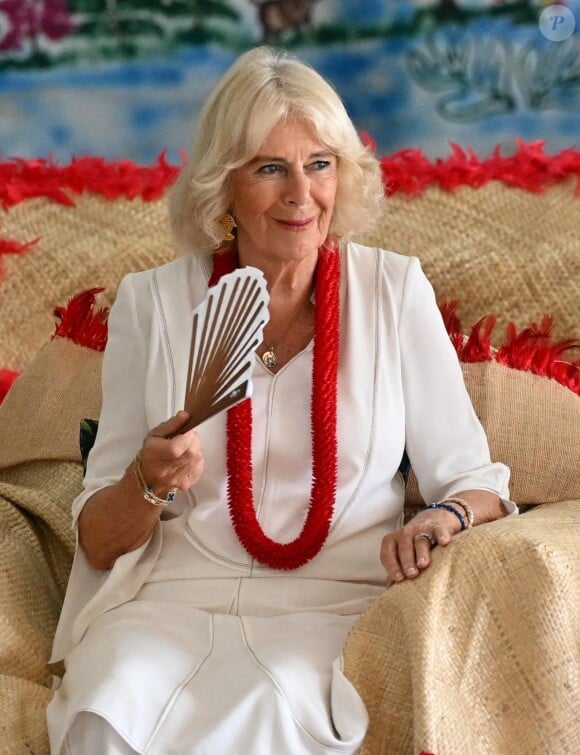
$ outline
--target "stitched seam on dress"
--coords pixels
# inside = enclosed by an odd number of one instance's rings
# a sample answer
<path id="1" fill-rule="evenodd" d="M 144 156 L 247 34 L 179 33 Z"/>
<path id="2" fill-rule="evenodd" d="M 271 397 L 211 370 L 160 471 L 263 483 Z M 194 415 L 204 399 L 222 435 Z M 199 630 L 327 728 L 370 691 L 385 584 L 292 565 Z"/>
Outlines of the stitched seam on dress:
<path id="1" fill-rule="evenodd" d="M 237 582 L 238 582 L 237 588 L 231 602 L 228 612 L 229 615 L 238 615 L 240 608 L 240 594 L 242 583 L 242 578 L 238 578 Z"/>
<path id="2" fill-rule="evenodd" d="M 401 344 L 401 337 L 400 330 L 403 312 L 406 302 L 408 287 L 409 277 L 411 273 L 411 268 L 413 260 L 418 258 L 409 257 L 404 279 L 398 316 L 397 329 L 397 335 L 399 344 Z M 404 374 L 405 370 L 404 359 L 402 349 L 400 349 L 400 375 L 404 407 L 404 423 L 405 439 L 404 452 L 406 452 L 406 444 L 407 412 L 405 403 L 406 399 Z M 404 508 L 400 517 L 404 519 Z M 406 483 L 404 486 L 404 494 L 406 494 Z"/>
<path id="3" fill-rule="evenodd" d="M 172 408 L 172 413 L 175 414 L 177 410 L 176 403 L 176 378 L 174 361 L 169 336 L 167 323 L 161 299 L 157 274 L 157 268 L 153 272 L 153 292 L 161 322 L 161 331 L 165 343 L 168 361 L 168 365 L 170 381 L 170 405 Z"/>
<path id="4" fill-rule="evenodd" d="M 379 274 L 380 254 L 377 252 L 375 263 L 375 276 L 374 295 L 375 299 L 374 316 L 374 352 L 373 375 L 373 383 L 371 397 L 371 410 L 370 433 L 369 442 L 365 454 L 363 464 L 363 468 L 356 486 L 350 498 L 344 505 L 334 520 L 331 526 L 331 531 L 339 524 L 345 515 L 352 506 L 359 493 L 369 468 L 371 455 L 374 445 L 376 421 L 377 390 L 380 340 L 379 339 L 379 310 L 381 310 L 380 284 L 381 278 Z"/>
<path id="5" fill-rule="evenodd" d="M 210 642 L 210 646 L 206 655 L 188 675 L 178 687 L 174 691 L 159 716 L 157 722 L 151 735 L 146 744 L 144 752 L 147 753 L 150 749 L 155 739 L 158 735 L 164 722 L 174 706 L 177 699 L 184 689 L 199 672 L 213 652 L 215 640 L 215 620 L 213 614 L 209 614 L 211 622 Z"/>
<path id="6" fill-rule="evenodd" d="M 273 374 L 268 391 L 268 407 L 266 432 L 264 442 L 265 453 L 262 482 L 259 499 L 255 508 L 256 512 L 256 519 L 258 519 L 263 506 L 264 494 L 267 487 L 268 472 L 270 461 L 270 444 L 272 421 L 272 410 L 274 399 L 274 394 L 276 389 L 277 375 Z M 252 556 L 250 567 L 250 577 L 252 577 L 254 569 L 263 566 Z M 252 479 L 253 477 L 253 469 L 252 471 Z"/>
<path id="7" fill-rule="evenodd" d="M 276 373 L 272 373 L 262 364 L 260 359 L 256 358 L 259 364 L 268 375 L 272 377 L 272 383 L 269 390 L 269 397 L 268 402 L 271 410 L 273 400 L 273 396 L 276 380 L 294 362 L 307 352 L 312 351 L 313 347 L 313 340 L 311 340 L 308 345 L 297 354 L 285 365 Z M 264 483 L 260 499 L 260 503 L 256 510 L 256 516 L 259 516 L 262 505 L 263 495 L 269 462 L 269 455 L 270 453 L 269 444 L 266 445 L 267 451 L 265 466 Z M 252 557 L 249 576 L 252 577 L 254 572 L 262 570 L 271 569 L 268 565 L 262 564 Z M 271 427 L 271 423 L 269 423 L 269 428 Z M 270 431 L 268 431 L 268 436 L 270 435 Z"/>
<path id="8" fill-rule="evenodd" d="M 184 528 L 194 542 L 204 551 L 212 555 L 222 562 L 245 569 L 250 569 L 250 564 L 246 562 L 241 562 L 231 559 L 216 551 L 209 546 L 194 533 L 189 523 L 188 522 Z"/>
<path id="9" fill-rule="evenodd" d="M 146 755 L 145 750 L 142 750 L 132 741 L 130 736 L 121 732 L 109 719 L 105 712 L 100 710 L 95 707 L 83 707 L 78 710 L 67 730 L 64 743 L 68 746 L 70 755 L 78 755 L 73 752 L 68 739 L 68 735 L 77 716 L 81 713 L 89 713 L 100 717 L 123 739 L 125 743 L 135 751 L 139 755 Z"/>
<path id="10" fill-rule="evenodd" d="M 318 739 L 315 734 L 309 731 L 300 720 L 296 716 L 292 707 L 280 684 L 276 678 L 264 664 L 259 659 L 251 647 L 246 635 L 244 623 L 242 617 L 238 617 L 238 621 L 240 625 L 240 629 L 244 644 L 250 656 L 258 667 L 272 682 L 280 695 L 286 702 L 291 713 L 293 721 L 300 730 L 307 736 L 319 745 L 327 749 L 334 750 L 338 752 L 352 749 L 352 743 L 334 744 Z"/>

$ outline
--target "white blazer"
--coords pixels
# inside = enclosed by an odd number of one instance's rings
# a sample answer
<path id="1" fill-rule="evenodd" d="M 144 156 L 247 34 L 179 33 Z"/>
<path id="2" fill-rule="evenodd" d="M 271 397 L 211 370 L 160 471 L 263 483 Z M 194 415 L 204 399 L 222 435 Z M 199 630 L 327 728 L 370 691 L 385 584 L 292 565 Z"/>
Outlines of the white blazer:
<path id="1" fill-rule="evenodd" d="M 502 463 L 491 463 L 486 438 L 467 394 L 457 356 L 443 325 L 433 291 L 416 259 L 353 243 L 341 245 L 341 311 L 338 392 L 338 482 L 333 524 L 323 550 L 311 561 L 292 573 L 293 577 L 381 585 L 386 577 L 378 555 L 382 537 L 402 525 L 404 484 L 398 465 L 406 448 L 425 500 L 433 502 L 471 488 L 490 491 L 508 501 L 509 470 Z M 192 310 L 206 295 L 212 260 L 186 256 L 156 269 L 124 277 L 109 319 L 109 338 L 103 361 L 103 405 L 96 442 L 89 459 L 84 491 L 73 503 L 74 523 L 88 497 L 121 478 L 149 430 L 183 408 Z M 312 344 L 275 375 L 269 373 L 257 358 L 254 373 L 253 430 L 254 500 L 262 527 L 279 542 L 295 539 L 302 527 L 311 487 L 310 401 Z M 283 575 L 257 563 L 247 554 L 232 532 L 226 501 L 225 420 L 223 413 L 199 427 L 206 462 L 202 478 L 188 493 L 178 494 L 169 514 L 187 517 L 189 535 L 195 548 L 207 558 L 206 578 L 236 572 L 241 576 Z M 119 558 L 111 571 L 97 572 L 88 563 L 78 547 L 51 658 L 56 662 L 79 642 L 90 623 L 101 613 L 132 599 L 147 579 L 163 546 L 161 527 L 156 527 L 147 544 Z"/>

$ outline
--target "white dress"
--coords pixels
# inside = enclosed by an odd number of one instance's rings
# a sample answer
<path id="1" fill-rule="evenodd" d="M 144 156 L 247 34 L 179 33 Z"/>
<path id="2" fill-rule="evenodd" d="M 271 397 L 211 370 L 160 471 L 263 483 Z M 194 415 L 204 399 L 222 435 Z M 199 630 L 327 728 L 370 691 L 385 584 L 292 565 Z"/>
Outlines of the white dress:
<path id="1" fill-rule="evenodd" d="M 206 462 L 202 479 L 186 494 L 180 494 L 147 543 L 118 559 L 111 572 L 97 572 L 88 565 L 81 548 L 77 552 L 51 659 L 65 658 L 66 674 L 47 710 L 52 753 L 94 753 L 78 744 L 78 725 L 87 711 L 98 716 L 128 751 L 154 755 L 355 753 L 364 738 L 368 716 L 356 691 L 341 672 L 341 650 L 346 633 L 363 610 L 384 590 L 385 573 L 378 556 L 382 537 L 402 524 L 404 485 L 398 466 L 406 448 L 426 500 L 437 500 L 470 488 L 489 490 L 508 500 L 508 469 L 490 461 L 486 439 L 465 390 L 459 365 L 436 306 L 433 292 L 416 259 L 350 243 L 341 249 L 341 312 L 338 393 L 338 487 L 332 527 L 322 552 L 304 566 L 288 573 L 262 566 L 246 553 L 233 533 L 226 502 L 225 416 L 214 417 L 199 428 Z M 103 406 L 97 440 L 89 460 L 84 492 L 73 504 L 74 521 L 90 494 L 120 479 L 149 429 L 178 411 L 184 400 L 191 309 L 206 295 L 210 262 L 184 257 L 158 269 L 125 277 L 110 315 L 109 340 L 103 364 Z M 273 376 L 257 359 L 254 371 L 253 426 L 254 498 L 260 524 L 275 541 L 292 541 L 302 528 L 311 488 L 310 406 L 312 354 L 311 345 Z M 66 735 L 77 737 L 67 751 Z M 112 745 L 103 754 L 121 752 Z"/>

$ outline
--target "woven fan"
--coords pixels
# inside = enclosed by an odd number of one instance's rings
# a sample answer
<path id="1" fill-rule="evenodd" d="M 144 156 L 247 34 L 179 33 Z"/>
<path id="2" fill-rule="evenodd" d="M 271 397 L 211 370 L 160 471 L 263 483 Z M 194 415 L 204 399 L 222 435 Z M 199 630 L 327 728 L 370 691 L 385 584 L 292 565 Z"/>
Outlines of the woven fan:
<path id="1" fill-rule="evenodd" d="M 184 408 L 191 416 L 180 434 L 250 396 L 252 391 L 251 377 L 254 361 L 254 352 L 263 339 L 263 329 L 269 318 L 267 305 L 269 300 L 265 280 L 260 270 L 246 267 L 223 276 L 201 304 L 193 312 L 191 342 Z"/>

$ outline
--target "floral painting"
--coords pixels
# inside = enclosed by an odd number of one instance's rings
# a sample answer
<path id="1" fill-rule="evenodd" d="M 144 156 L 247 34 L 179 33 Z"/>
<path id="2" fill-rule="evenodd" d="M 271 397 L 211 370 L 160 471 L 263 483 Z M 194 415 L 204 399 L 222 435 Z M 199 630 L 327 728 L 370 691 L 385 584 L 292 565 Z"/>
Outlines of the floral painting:
<path id="1" fill-rule="evenodd" d="M 338 89 L 357 127 L 371 135 L 382 155 L 409 147 L 419 147 L 432 157 L 448 155 L 451 142 L 474 148 L 481 155 L 490 154 L 498 144 L 505 152 L 516 150 L 516 140 L 545 142 L 548 152 L 577 145 L 580 126 L 580 11 L 580 0 L 550 5 L 537 0 L 253 0 L 0 0 L 0 157 L 49 157 L 65 162 L 74 155 L 93 154 L 150 163 L 163 151 L 175 163 L 190 143 L 201 105 L 219 76 L 241 52 L 263 42 L 286 49 L 316 67 Z"/>

